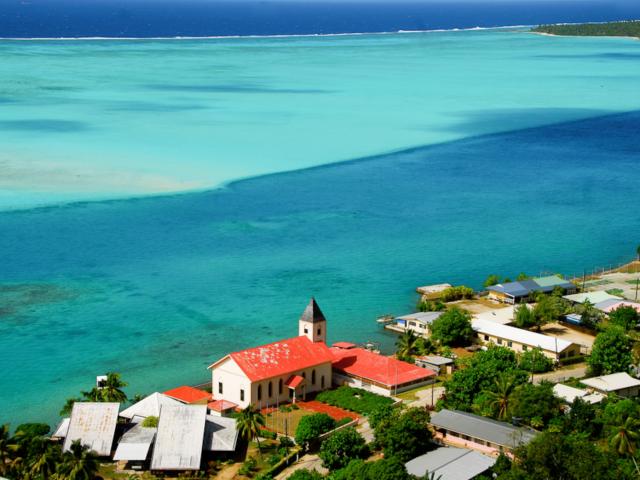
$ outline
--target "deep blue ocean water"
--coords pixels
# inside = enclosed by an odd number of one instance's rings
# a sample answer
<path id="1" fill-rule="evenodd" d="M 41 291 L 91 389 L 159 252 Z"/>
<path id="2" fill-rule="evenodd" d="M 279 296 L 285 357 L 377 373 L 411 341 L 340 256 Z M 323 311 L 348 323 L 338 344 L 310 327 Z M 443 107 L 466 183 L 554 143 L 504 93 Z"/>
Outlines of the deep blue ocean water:
<path id="1" fill-rule="evenodd" d="M 291 0 L 287 1 L 255 0 L 217 1 L 213 0 L 0 0 L 0 37 L 88 37 L 97 36 L 120 37 L 210 36 L 297 34 L 320 34 L 354 32 L 388 32 L 402 30 L 422 30 L 527 25 L 546 23 L 600 21 L 640 18 L 640 2 L 633 0 L 439 0 L 389 1 L 351 0 L 343 1 Z"/>

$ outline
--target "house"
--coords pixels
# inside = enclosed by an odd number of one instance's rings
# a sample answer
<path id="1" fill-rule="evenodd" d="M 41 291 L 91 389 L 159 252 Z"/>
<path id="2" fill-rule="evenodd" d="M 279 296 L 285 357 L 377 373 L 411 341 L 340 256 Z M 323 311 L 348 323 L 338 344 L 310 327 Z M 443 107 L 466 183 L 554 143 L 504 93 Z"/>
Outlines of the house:
<path id="1" fill-rule="evenodd" d="M 393 330 L 404 332 L 411 330 L 418 335 L 424 336 L 428 336 L 431 323 L 441 316 L 444 312 L 418 312 L 397 317 L 393 320 Z"/>
<path id="2" fill-rule="evenodd" d="M 545 355 L 555 361 L 558 361 L 563 358 L 569 358 L 580 354 L 580 346 L 574 343 L 561 339 L 522 329 L 485 320 L 472 320 L 472 327 L 480 341 L 485 344 L 493 344 L 506 347 L 518 353 L 525 352 L 534 348 L 540 348 Z"/>
<path id="3" fill-rule="evenodd" d="M 225 400 L 233 403 L 242 409 L 252 403 L 261 407 L 295 400 L 300 397 L 305 398 L 306 393 L 321 391 L 331 386 L 333 356 L 325 343 L 326 337 L 326 320 L 315 300 L 312 298 L 299 320 L 299 332 L 300 336 L 232 353 L 210 365 L 214 400 Z"/>
<path id="4" fill-rule="evenodd" d="M 578 398 L 579 398 L 588 403 L 594 404 L 602 401 L 606 397 L 599 393 L 589 392 L 588 390 L 580 389 L 561 384 L 556 384 L 553 388 L 553 392 L 558 398 L 562 399 L 564 403 L 569 404 L 573 403 Z"/>
<path id="5" fill-rule="evenodd" d="M 516 426 L 465 412 L 444 409 L 431 415 L 431 424 L 435 432 L 435 438 L 446 444 L 476 450 L 487 454 L 496 455 L 502 452 L 511 452 L 517 447 L 528 443 L 538 434 L 535 430 Z"/>
<path id="6" fill-rule="evenodd" d="M 75 402 L 73 406 L 71 415 L 63 446 L 63 451 L 68 452 L 71 446 L 74 441 L 79 440 L 81 444 L 88 447 L 99 456 L 110 456 L 114 439 L 118 417 L 119 403 L 105 402 Z"/>
<path id="7" fill-rule="evenodd" d="M 471 450 L 461 448 L 449 447 L 440 447 L 425 454 L 411 460 L 405 464 L 408 473 L 418 478 L 426 478 L 427 473 L 435 478 L 442 480 L 470 480 L 490 469 L 495 464 L 496 459 Z"/>
<path id="8" fill-rule="evenodd" d="M 238 405 L 232 402 L 225 400 L 216 400 L 208 403 L 207 406 L 210 413 L 215 416 L 229 416 L 233 414 L 237 409 Z"/>
<path id="9" fill-rule="evenodd" d="M 609 300 L 615 300 L 619 301 L 623 298 L 610 294 L 605 291 L 592 291 L 588 292 L 577 293 L 570 295 L 565 295 L 562 297 L 574 304 L 582 304 L 588 301 L 590 303 L 593 305 Z"/>
<path id="10" fill-rule="evenodd" d="M 333 384 L 338 385 L 346 385 L 371 391 L 380 395 L 389 396 L 414 388 L 434 382 L 437 374 L 432 370 L 420 367 L 358 347 L 348 343 L 346 348 L 334 344 L 330 350 L 333 357 Z"/>
<path id="11" fill-rule="evenodd" d="M 565 294 L 572 294 L 577 291 L 577 287 L 572 283 L 565 280 L 556 274 L 551 276 L 541 277 L 502 284 L 495 285 L 488 288 L 488 298 L 504 303 L 515 304 L 530 300 L 531 295 L 538 292 L 545 293 L 551 293 L 557 288 L 562 288 Z"/>
<path id="12" fill-rule="evenodd" d="M 206 405 L 188 405 L 184 404 L 176 406 L 164 406 L 161 410 L 151 462 L 151 470 L 173 470 L 177 471 L 196 470 L 200 469 L 204 441 L 207 410 Z"/>
<path id="13" fill-rule="evenodd" d="M 445 374 L 451 374 L 455 367 L 455 361 L 451 358 L 435 355 L 428 355 L 416 357 L 415 361 L 415 365 L 422 368 L 426 368 L 432 370 L 438 375 Z"/>
<path id="14" fill-rule="evenodd" d="M 149 395 L 143 399 L 120 412 L 119 416 L 133 423 L 139 423 L 145 418 L 153 416 L 154 417 L 159 417 L 162 406 L 169 405 L 181 405 L 181 402 L 161 393 L 156 392 Z"/>
<path id="15" fill-rule="evenodd" d="M 212 397 L 211 393 L 189 386 L 181 386 L 164 392 L 164 395 L 185 404 L 206 404 L 210 401 Z"/>
<path id="16" fill-rule="evenodd" d="M 621 372 L 602 376 L 589 378 L 581 380 L 581 383 L 604 395 L 608 395 L 612 393 L 622 397 L 637 397 L 640 391 L 640 380 L 632 377 L 625 372 Z"/>
<path id="17" fill-rule="evenodd" d="M 640 314 L 640 303 L 629 301 L 619 300 L 615 300 L 611 299 L 598 303 L 595 307 L 600 310 L 607 314 L 609 314 L 615 310 L 621 307 L 630 307 L 635 309 Z"/>

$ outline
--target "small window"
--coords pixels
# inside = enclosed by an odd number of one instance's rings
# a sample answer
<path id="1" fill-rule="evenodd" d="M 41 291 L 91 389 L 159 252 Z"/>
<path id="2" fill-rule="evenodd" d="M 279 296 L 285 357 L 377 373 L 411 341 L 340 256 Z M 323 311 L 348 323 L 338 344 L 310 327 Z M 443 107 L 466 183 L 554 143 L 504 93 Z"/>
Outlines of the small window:
<path id="1" fill-rule="evenodd" d="M 219 394 L 223 394 L 223 384 L 224 383 L 220 382 L 218 384 L 218 390 Z"/>
<path id="2" fill-rule="evenodd" d="M 283 391 L 283 381 L 281 378 L 278 383 L 278 394 L 281 395 Z"/>
<path id="3" fill-rule="evenodd" d="M 522 348 L 523 351 L 527 351 L 528 350 L 528 346 L 527 345 L 523 345 Z"/>
<path id="4" fill-rule="evenodd" d="M 271 398 L 273 394 L 273 386 L 271 380 L 268 385 L 268 398 Z"/>
<path id="5" fill-rule="evenodd" d="M 321 388 L 324 388 L 325 386 L 325 379 L 324 375 L 322 376 L 321 377 Z"/>
<path id="6" fill-rule="evenodd" d="M 489 337 L 488 335 L 484 335 L 484 339 L 485 341 L 489 341 Z"/>
<path id="7" fill-rule="evenodd" d="M 240 392 L 240 401 L 244 401 L 245 399 L 245 393 L 244 389 L 241 389 Z"/>
<path id="8" fill-rule="evenodd" d="M 318 328 L 317 331 L 317 335 L 320 336 L 321 334 L 321 328 Z"/>
<path id="9" fill-rule="evenodd" d="M 301 376 L 305 379 L 306 379 L 306 372 L 302 372 Z"/>
<path id="10" fill-rule="evenodd" d="M 409 322 L 409 326 L 415 327 L 416 325 L 416 323 L 414 322 Z"/>
<path id="11" fill-rule="evenodd" d="M 316 383 L 316 371 L 314 370 L 312 370 L 311 381 L 312 385 L 315 385 Z"/>
<path id="12" fill-rule="evenodd" d="M 257 399 L 259 402 L 262 398 L 262 390 L 261 385 L 258 385 L 257 392 Z"/>
<path id="13" fill-rule="evenodd" d="M 500 338 L 497 339 L 497 344 L 500 345 L 504 344 L 503 343 L 503 340 Z"/>
<path id="14" fill-rule="evenodd" d="M 306 327 L 304 327 L 304 334 L 308 334 L 308 328 Z"/>
<path id="15" fill-rule="evenodd" d="M 507 347 L 512 347 L 512 341 L 508 341 L 507 345 L 509 346 Z"/>

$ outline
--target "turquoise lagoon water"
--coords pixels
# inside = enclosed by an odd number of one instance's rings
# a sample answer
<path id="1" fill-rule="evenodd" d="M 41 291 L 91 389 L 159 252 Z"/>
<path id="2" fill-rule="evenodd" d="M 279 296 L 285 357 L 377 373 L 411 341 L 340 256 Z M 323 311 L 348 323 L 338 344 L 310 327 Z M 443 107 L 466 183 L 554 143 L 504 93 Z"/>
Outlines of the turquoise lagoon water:
<path id="1" fill-rule="evenodd" d="M 414 306 L 416 285 L 446 281 L 479 286 L 488 273 L 559 271 L 568 273 L 628 259 L 635 249 L 639 231 L 640 74 L 638 42 L 619 39 L 565 39 L 494 31 L 346 37 L 128 42 L 2 42 L 0 138 L 5 211 L 0 216 L 0 421 L 42 420 L 53 423 L 64 399 L 91 385 L 96 374 L 119 370 L 131 382 L 129 393 L 146 392 L 207 379 L 206 366 L 228 351 L 295 334 L 298 316 L 311 295 L 315 295 L 329 320 L 329 340 L 378 341 L 388 349 L 395 339 L 379 330 L 373 319 L 379 314 L 407 312 Z M 198 188 L 258 173 L 269 173 L 208 191 L 25 208 L 35 203 Z"/>

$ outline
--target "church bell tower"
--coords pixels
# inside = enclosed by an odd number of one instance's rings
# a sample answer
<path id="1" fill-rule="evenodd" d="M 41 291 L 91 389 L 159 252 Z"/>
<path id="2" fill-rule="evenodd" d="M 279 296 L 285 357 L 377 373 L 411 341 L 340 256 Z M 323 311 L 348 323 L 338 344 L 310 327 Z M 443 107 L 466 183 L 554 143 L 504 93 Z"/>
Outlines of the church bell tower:
<path id="1" fill-rule="evenodd" d="M 326 320 L 314 298 L 311 299 L 299 320 L 299 336 L 305 336 L 313 342 L 321 342 L 326 343 Z"/>

